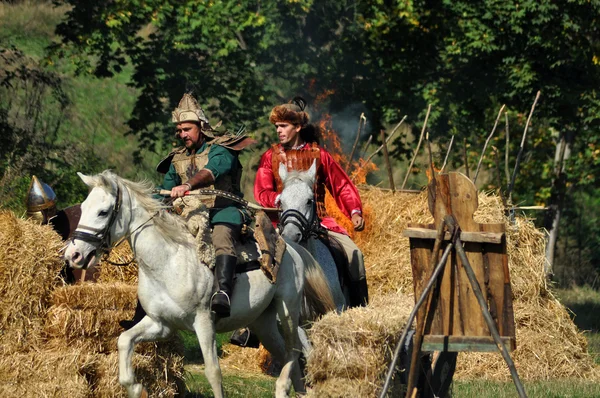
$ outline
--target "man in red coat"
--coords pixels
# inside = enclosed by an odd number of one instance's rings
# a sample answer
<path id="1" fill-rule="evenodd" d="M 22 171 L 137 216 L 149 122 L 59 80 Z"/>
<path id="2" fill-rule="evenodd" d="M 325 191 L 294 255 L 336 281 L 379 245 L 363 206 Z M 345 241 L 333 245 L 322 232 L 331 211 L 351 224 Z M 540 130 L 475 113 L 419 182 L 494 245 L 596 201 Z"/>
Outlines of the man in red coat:
<path id="1" fill-rule="evenodd" d="M 264 207 L 278 207 L 278 200 L 283 187 L 278 171 L 280 162 L 286 164 L 289 170 L 306 170 L 312 165 L 313 161 L 317 160 L 317 174 L 315 188 L 315 200 L 321 224 L 327 231 L 330 239 L 335 239 L 346 253 L 349 268 L 350 306 L 366 305 L 368 301 L 368 292 L 362 252 L 350 238 L 347 231 L 335 221 L 335 219 L 327 214 L 324 201 L 326 188 L 329 191 L 341 211 L 351 220 L 355 230 L 360 231 L 364 229 L 364 220 L 362 216 L 362 204 L 356 187 L 341 167 L 326 150 L 318 145 L 318 128 L 309 123 L 309 116 L 305 109 L 306 102 L 301 98 L 297 97 L 289 103 L 273 107 L 269 121 L 275 125 L 279 141 L 262 155 L 255 181 L 254 190 L 255 199 Z"/>

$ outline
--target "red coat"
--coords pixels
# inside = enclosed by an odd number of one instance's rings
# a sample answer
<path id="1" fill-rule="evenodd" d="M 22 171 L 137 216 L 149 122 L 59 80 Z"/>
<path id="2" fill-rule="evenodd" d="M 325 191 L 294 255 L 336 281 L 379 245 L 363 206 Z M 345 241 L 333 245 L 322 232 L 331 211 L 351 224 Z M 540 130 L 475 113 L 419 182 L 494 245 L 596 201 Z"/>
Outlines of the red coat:
<path id="1" fill-rule="evenodd" d="M 350 219 L 353 214 L 358 212 L 362 214 L 362 205 L 358 191 L 356 187 L 341 167 L 326 150 L 320 147 L 320 165 L 317 171 L 317 184 L 324 184 L 331 194 L 340 210 Z M 265 207 L 278 207 L 275 201 L 280 192 L 277 191 L 275 177 L 273 171 L 272 159 L 273 149 L 271 148 L 262 155 L 256 176 L 254 187 L 254 194 L 255 198 L 259 204 Z M 341 233 L 348 235 L 347 231 L 335 222 L 334 218 L 328 216 L 322 218 L 321 225 L 330 231 Z M 309 145 L 305 145 L 302 149 L 309 149 Z M 279 145 L 280 150 L 284 149 Z"/>

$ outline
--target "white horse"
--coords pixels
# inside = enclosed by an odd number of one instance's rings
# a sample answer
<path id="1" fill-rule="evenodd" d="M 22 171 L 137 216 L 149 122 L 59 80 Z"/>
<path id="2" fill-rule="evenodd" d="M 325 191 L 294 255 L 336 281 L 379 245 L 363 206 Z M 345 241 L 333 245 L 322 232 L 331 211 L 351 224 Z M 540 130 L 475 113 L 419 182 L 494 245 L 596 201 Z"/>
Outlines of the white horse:
<path id="1" fill-rule="evenodd" d="M 311 167 L 305 171 L 292 170 L 290 173 L 282 162 L 279 167 L 279 175 L 283 183 L 283 189 L 279 198 L 279 202 L 282 212 L 280 220 L 280 231 L 283 237 L 289 242 L 301 243 L 308 250 L 321 266 L 327 278 L 338 312 L 343 311 L 349 304 L 349 292 L 342 290 L 338 271 L 335 261 L 328 248 L 318 239 L 313 236 L 316 229 L 322 229 L 316 213 L 316 206 L 313 187 L 316 179 L 316 161 L 313 161 Z"/>
<path id="2" fill-rule="evenodd" d="M 222 378 L 216 350 L 215 333 L 229 331 L 246 326 L 256 333 L 263 344 L 284 366 L 276 382 L 276 397 L 287 397 L 292 383 L 296 392 L 301 394 L 305 390 L 297 360 L 299 355 L 298 325 L 302 304 L 306 301 L 321 313 L 334 308 L 330 293 L 322 272 L 310 254 L 300 246 L 289 242 L 281 264 L 276 284 L 271 284 L 260 270 L 238 274 L 231 300 L 231 317 L 215 319 L 209 308 L 213 285 L 213 275 L 207 266 L 199 262 L 192 238 L 180 218 L 164 211 L 162 204 L 151 197 L 151 184 L 130 182 L 108 171 L 95 176 L 78 175 L 92 189 L 81 207 L 82 212 L 79 225 L 65 251 L 65 257 L 74 268 L 86 268 L 96 264 L 101 254 L 107 251 L 116 240 L 126 236 L 139 264 L 138 297 L 147 314 L 137 325 L 121 334 L 118 340 L 119 360 L 119 382 L 125 387 L 130 398 L 147 397 L 146 389 L 136 381 L 131 361 L 135 343 L 166 339 L 174 330 L 191 330 L 197 334 L 205 363 L 205 373 L 216 397 L 223 397 Z M 278 331 L 278 317 L 283 334 Z M 306 286 L 306 298 L 302 297 Z"/>

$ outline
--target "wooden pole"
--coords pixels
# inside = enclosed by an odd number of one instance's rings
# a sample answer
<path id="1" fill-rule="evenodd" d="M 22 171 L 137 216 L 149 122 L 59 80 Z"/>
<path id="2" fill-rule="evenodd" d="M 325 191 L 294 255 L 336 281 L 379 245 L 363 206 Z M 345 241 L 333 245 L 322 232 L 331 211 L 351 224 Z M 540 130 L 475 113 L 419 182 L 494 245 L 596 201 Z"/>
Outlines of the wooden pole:
<path id="1" fill-rule="evenodd" d="M 404 189 L 409 175 L 410 175 L 410 173 L 416 157 L 418 153 L 420 146 L 424 136 L 424 134 L 427 124 L 431 109 L 431 104 L 429 104 L 425 119 L 422 128 L 420 136 L 417 147 L 414 153 L 406 173 L 401 189 Z"/>
<path id="2" fill-rule="evenodd" d="M 466 136 L 463 140 L 463 154 L 465 166 L 465 173 L 468 179 L 469 177 L 470 179 L 469 170 L 469 166 L 468 162 L 467 149 L 466 150 L 467 145 Z"/>
<path id="3" fill-rule="evenodd" d="M 496 171 L 497 183 L 498 189 L 498 193 L 501 198 L 504 208 L 506 208 L 507 204 L 506 199 L 502 191 L 501 173 L 500 168 L 500 161 L 499 152 L 497 148 L 493 146 L 492 145 L 492 149 L 495 161 Z"/>
<path id="4" fill-rule="evenodd" d="M 365 158 L 366 152 L 367 151 L 370 144 L 372 140 L 373 136 L 371 135 L 369 135 L 369 137 L 365 145 L 361 155 L 360 158 L 363 159 Z"/>
<path id="5" fill-rule="evenodd" d="M 508 115 L 506 111 L 505 113 L 505 128 L 506 134 L 505 155 L 505 175 L 507 187 L 510 180 L 509 163 L 509 124 Z"/>
<path id="6" fill-rule="evenodd" d="M 393 178 L 393 174 L 391 164 L 389 157 L 386 141 L 385 136 L 385 131 L 383 128 L 380 132 L 381 136 L 381 139 L 383 143 L 383 151 L 387 169 L 390 186 L 390 189 L 391 187 L 393 193 L 395 193 L 395 187 Z"/>
<path id="7" fill-rule="evenodd" d="M 364 113 L 361 113 L 359 120 L 359 122 L 357 132 L 353 146 L 349 157 L 348 160 L 345 171 L 348 173 L 348 171 L 351 166 L 354 155 L 360 136 L 362 127 L 366 124 L 366 119 L 364 115 Z M 364 124 L 363 122 L 364 119 Z"/>
<path id="8" fill-rule="evenodd" d="M 473 181 L 474 185 L 476 183 L 480 169 L 483 158 L 485 154 L 486 149 L 495 131 L 502 113 L 506 105 L 502 105 L 496 119 L 492 130 L 486 140 L 481 154 L 478 163 Z"/>
<path id="9" fill-rule="evenodd" d="M 527 130 L 528 130 L 533 112 L 538 101 L 541 93 L 542 92 L 538 91 L 532 106 L 527 120 L 519 150 L 516 161 L 515 166 L 509 185 L 507 193 L 508 202 L 512 202 L 512 193 L 514 186 L 514 184 L 519 167 L 522 155 L 527 134 Z"/>
<path id="10" fill-rule="evenodd" d="M 454 138 L 454 134 L 451 138 L 446 154 L 443 164 L 439 173 L 439 174 L 443 173 L 444 170 L 446 166 L 449 155 L 450 152 L 453 144 Z"/>
<path id="11" fill-rule="evenodd" d="M 395 133 L 405 120 L 408 116 L 406 114 L 398 124 L 397 124 L 388 137 L 385 141 L 386 145 L 390 141 Z M 383 149 L 383 142 L 382 145 L 365 160 L 365 164 L 367 164 L 373 157 L 374 156 Z"/>

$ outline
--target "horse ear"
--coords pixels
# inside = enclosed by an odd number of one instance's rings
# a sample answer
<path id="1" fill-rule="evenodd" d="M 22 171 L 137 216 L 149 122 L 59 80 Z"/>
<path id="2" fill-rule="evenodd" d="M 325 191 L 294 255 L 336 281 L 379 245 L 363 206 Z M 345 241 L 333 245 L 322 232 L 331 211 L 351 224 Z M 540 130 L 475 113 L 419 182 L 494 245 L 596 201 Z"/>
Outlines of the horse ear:
<path id="1" fill-rule="evenodd" d="M 315 181 L 316 177 L 317 166 L 316 165 L 316 159 L 314 159 L 312 164 L 308 171 L 308 175 L 313 182 Z"/>
<path id="2" fill-rule="evenodd" d="M 287 172 L 287 168 L 284 163 L 280 163 L 279 166 L 279 175 L 282 181 L 285 182 L 288 173 Z"/>
<path id="3" fill-rule="evenodd" d="M 92 176 L 88 176 L 82 173 L 78 172 L 76 173 L 87 186 L 92 186 L 93 182 L 93 178 Z"/>

